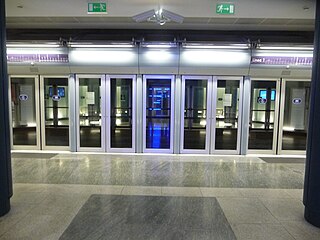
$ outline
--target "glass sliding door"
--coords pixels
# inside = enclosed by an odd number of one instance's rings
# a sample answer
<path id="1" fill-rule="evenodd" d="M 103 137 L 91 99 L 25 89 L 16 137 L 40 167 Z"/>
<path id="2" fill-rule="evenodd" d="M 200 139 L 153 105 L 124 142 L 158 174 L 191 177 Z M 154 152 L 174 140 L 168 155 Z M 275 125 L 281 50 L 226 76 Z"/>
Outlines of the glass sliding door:
<path id="1" fill-rule="evenodd" d="M 90 151 L 103 150 L 104 142 L 104 136 L 102 128 L 103 122 L 104 111 L 102 111 L 102 103 L 101 94 L 104 84 L 105 78 L 101 76 L 87 75 L 88 76 L 80 75 L 77 78 L 77 94 L 76 92 L 78 115 L 78 124 L 77 128 L 78 136 L 78 149 L 81 150 Z"/>
<path id="2" fill-rule="evenodd" d="M 251 97 L 250 112 L 249 133 L 249 137 L 248 148 L 250 152 L 250 150 L 262 152 L 276 153 L 277 135 L 278 116 L 279 96 L 278 92 L 279 86 L 279 81 L 274 80 L 269 81 L 265 80 L 251 80 Z"/>
<path id="3" fill-rule="evenodd" d="M 209 117 L 211 114 L 211 101 L 208 100 L 211 99 L 211 95 L 212 77 L 194 76 L 183 76 L 182 81 L 182 109 L 181 120 L 182 124 L 181 129 L 181 153 L 209 153 L 210 128 L 210 124 Z"/>
<path id="4" fill-rule="evenodd" d="M 37 76 L 29 76 L 25 77 L 21 76 L 11 76 L 10 79 L 11 111 L 12 133 L 12 149 L 40 149 L 40 132 L 39 109 L 39 98 L 38 96 L 39 88 L 38 84 L 39 80 Z"/>
<path id="5" fill-rule="evenodd" d="M 135 152 L 135 96 L 134 92 L 135 86 L 135 76 L 125 76 L 107 76 L 108 81 L 107 85 L 109 98 L 107 99 L 108 113 L 108 151 L 115 152 Z"/>
<path id="6" fill-rule="evenodd" d="M 44 149 L 51 149 L 68 150 L 70 149 L 69 144 L 69 92 L 68 83 L 69 79 L 68 77 L 52 76 L 48 77 L 44 76 L 41 79 L 41 89 L 42 111 L 42 144 Z"/>
<path id="7" fill-rule="evenodd" d="M 306 150 L 307 136 L 308 123 L 309 111 L 310 93 L 310 89 L 311 81 L 284 80 L 282 85 L 283 93 L 282 91 L 281 112 L 281 117 L 279 145 L 279 152 L 282 153 L 298 152 L 299 151 L 304 155 Z"/>
<path id="8" fill-rule="evenodd" d="M 215 110 L 214 108 L 215 115 L 213 115 L 215 122 L 213 125 L 214 127 L 214 138 L 213 142 L 214 146 L 214 152 L 220 152 L 239 153 L 240 144 L 241 116 L 239 116 L 241 107 L 242 97 L 241 93 L 242 85 L 242 79 L 238 79 L 227 77 L 219 77 L 214 84 L 215 88 L 213 101 L 215 101 Z"/>
<path id="9" fill-rule="evenodd" d="M 173 96 L 174 90 L 173 88 L 174 84 L 174 77 L 166 75 L 145 75 L 143 80 L 144 80 L 143 123 L 143 127 L 144 131 L 143 136 L 143 144 L 144 152 L 155 152 L 172 153 L 173 151 L 173 113 L 174 100 Z"/>

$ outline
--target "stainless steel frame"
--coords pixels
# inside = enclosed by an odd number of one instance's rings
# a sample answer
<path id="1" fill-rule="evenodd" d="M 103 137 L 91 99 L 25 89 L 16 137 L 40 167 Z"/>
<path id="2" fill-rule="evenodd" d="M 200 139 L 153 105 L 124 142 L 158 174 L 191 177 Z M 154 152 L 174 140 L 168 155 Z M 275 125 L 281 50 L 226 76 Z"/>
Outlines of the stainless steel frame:
<path id="1" fill-rule="evenodd" d="M 106 136 L 105 138 L 106 126 L 106 97 L 102 97 L 104 96 L 108 96 L 106 93 L 106 86 L 105 75 L 83 75 L 79 74 L 81 75 L 76 75 L 76 116 L 77 122 L 76 120 L 77 141 L 77 151 L 94 152 L 101 152 L 105 151 L 105 142 Z M 80 121 L 79 116 L 80 112 L 79 99 L 80 95 L 79 84 L 79 79 L 81 78 L 100 78 L 101 80 L 100 92 L 101 96 L 101 148 L 80 147 Z"/>
<path id="2" fill-rule="evenodd" d="M 211 120 L 212 116 L 211 114 L 212 104 L 211 98 L 212 100 L 212 77 L 210 76 L 182 76 L 182 84 L 181 105 L 181 115 L 180 138 L 180 153 L 184 153 L 203 154 L 208 154 L 209 152 L 210 143 L 211 125 Z M 186 95 L 185 90 L 185 86 L 186 80 L 207 80 L 207 103 L 206 124 L 206 138 L 205 149 L 201 150 L 195 149 L 184 149 L 184 117 L 185 99 Z"/>
<path id="3" fill-rule="evenodd" d="M 251 78 L 251 82 L 254 81 L 260 81 L 258 80 L 265 81 L 275 81 L 276 83 L 276 93 L 275 112 L 273 139 L 273 142 L 272 149 L 270 150 L 248 149 L 247 153 L 250 154 L 276 154 L 277 146 L 277 142 L 279 119 L 279 111 L 280 101 L 280 97 L 283 98 L 280 95 L 280 79 L 269 78 L 265 77 L 267 78 Z M 249 112 L 251 111 L 250 107 L 251 107 L 249 104 Z M 250 105 L 251 103 L 251 98 L 250 100 Z M 248 133 L 248 137 L 249 139 L 249 135 Z"/>
<path id="4" fill-rule="evenodd" d="M 107 96 L 108 100 L 109 101 L 106 101 L 106 135 L 107 136 L 106 145 L 107 152 L 128 153 L 133 153 L 135 152 L 136 140 L 136 76 L 134 75 L 106 75 L 106 92 L 105 96 Z M 132 148 L 112 148 L 111 145 L 111 133 L 110 129 L 111 125 L 111 103 L 110 98 L 111 94 L 110 90 L 111 84 L 111 79 L 114 78 L 123 78 L 132 79 Z"/>
<path id="5" fill-rule="evenodd" d="M 10 127 L 11 139 L 10 137 L 12 151 L 13 150 L 40 150 L 41 148 L 41 137 L 40 133 L 41 127 L 40 118 L 40 114 L 39 93 L 39 76 L 37 75 L 10 75 L 9 78 L 9 90 L 8 88 L 9 94 L 8 93 L 9 99 L 9 103 L 11 103 L 11 78 L 34 78 L 35 84 L 35 96 L 36 124 L 36 138 L 37 138 L 35 146 L 23 145 L 13 145 L 13 135 L 12 116 L 12 109 L 10 105 L 9 118 L 10 123 L 11 129 Z"/>
<path id="6" fill-rule="evenodd" d="M 175 80 L 174 75 L 144 75 L 143 78 L 143 152 L 148 153 L 173 153 L 173 144 L 174 120 L 174 114 L 175 110 L 174 107 L 175 97 L 174 92 L 175 94 L 175 87 L 174 89 L 175 84 Z M 171 80 L 171 105 L 170 126 L 170 149 L 152 149 L 146 148 L 146 99 L 147 91 L 146 87 L 147 83 L 147 79 L 160 79 L 158 80 L 164 79 Z"/>
<path id="7" fill-rule="evenodd" d="M 213 96 L 212 100 L 211 123 L 211 148 L 210 153 L 213 154 L 239 154 L 240 152 L 240 143 L 242 127 L 242 117 L 243 95 L 243 77 L 239 77 L 235 76 L 236 77 L 224 76 L 215 76 L 217 77 L 213 77 L 213 92 L 212 96 Z M 218 81 L 220 80 L 238 80 L 239 82 L 239 99 L 238 116 L 237 141 L 237 145 L 236 150 L 225 150 L 221 149 L 217 150 L 215 149 L 216 123 L 216 117 L 217 97 Z"/>
<path id="8" fill-rule="evenodd" d="M 62 75 L 41 75 L 40 78 L 40 96 L 41 102 L 40 100 L 41 106 L 41 124 L 42 140 L 41 138 L 42 144 L 42 149 L 45 150 L 61 150 L 70 151 L 71 142 L 70 144 L 71 139 L 70 137 L 72 133 L 71 125 L 69 119 L 69 146 L 48 146 L 44 143 L 46 143 L 45 124 L 45 104 L 44 83 L 44 79 L 47 78 L 68 78 L 68 85 L 69 83 L 69 82 L 74 80 L 72 77 L 70 80 L 70 76 Z M 69 103 L 69 117 L 70 115 L 70 105 L 72 101 L 73 103 L 73 99 L 71 99 L 71 94 L 69 94 L 68 105 Z M 73 91 L 73 89 L 69 89 L 69 91 Z"/>
<path id="9" fill-rule="evenodd" d="M 292 81 L 301 82 L 299 81 L 305 82 L 309 82 L 312 80 L 308 79 L 282 79 L 281 92 L 281 97 L 280 110 L 281 108 L 279 120 L 279 124 L 278 147 L 278 154 L 288 154 L 301 155 L 305 155 L 307 151 L 291 150 L 282 150 L 283 131 L 284 117 L 285 100 L 286 96 L 286 84 L 288 81 Z"/>

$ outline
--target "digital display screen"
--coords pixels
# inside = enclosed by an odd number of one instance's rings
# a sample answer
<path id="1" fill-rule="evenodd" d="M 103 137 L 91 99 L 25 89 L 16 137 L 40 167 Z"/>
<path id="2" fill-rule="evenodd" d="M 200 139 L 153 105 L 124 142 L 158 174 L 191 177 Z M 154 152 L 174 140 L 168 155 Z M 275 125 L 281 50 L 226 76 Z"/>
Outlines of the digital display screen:
<path id="1" fill-rule="evenodd" d="M 63 97 L 65 97 L 65 88 L 63 87 L 59 87 L 57 88 L 58 96 Z M 53 92 L 53 87 L 49 87 L 49 97 L 52 97 L 54 95 Z"/>
<path id="2" fill-rule="evenodd" d="M 259 97 L 263 99 L 267 99 L 267 90 L 260 90 L 259 95 Z M 273 89 L 271 92 L 271 101 L 275 101 L 276 93 L 275 89 L 274 91 Z"/>

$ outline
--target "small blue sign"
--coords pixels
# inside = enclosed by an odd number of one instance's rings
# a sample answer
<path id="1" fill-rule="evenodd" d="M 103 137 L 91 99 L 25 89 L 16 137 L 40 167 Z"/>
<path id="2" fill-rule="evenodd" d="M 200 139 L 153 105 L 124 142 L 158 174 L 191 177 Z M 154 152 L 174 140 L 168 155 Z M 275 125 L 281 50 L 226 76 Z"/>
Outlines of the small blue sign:
<path id="1" fill-rule="evenodd" d="M 301 104 L 302 103 L 302 99 L 300 98 L 294 98 L 292 101 L 293 104 Z"/>
<path id="2" fill-rule="evenodd" d="M 53 101 L 60 101 L 61 99 L 62 98 L 58 95 L 53 95 L 52 98 Z"/>
<path id="3" fill-rule="evenodd" d="M 27 101 L 28 99 L 28 95 L 26 94 L 20 94 L 19 97 L 20 100 L 23 101 Z"/>

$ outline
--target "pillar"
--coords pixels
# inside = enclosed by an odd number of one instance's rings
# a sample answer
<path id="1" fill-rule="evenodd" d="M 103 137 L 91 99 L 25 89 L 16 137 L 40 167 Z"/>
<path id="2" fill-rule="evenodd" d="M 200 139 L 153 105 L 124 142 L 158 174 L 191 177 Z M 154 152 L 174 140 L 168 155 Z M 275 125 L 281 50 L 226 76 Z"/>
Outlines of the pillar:
<path id="1" fill-rule="evenodd" d="M 320 110 L 320 53 L 319 55 L 320 45 L 320 0 L 316 0 L 316 15 L 315 28 L 313 60 L 311 91 L 310 113 L 309 118 L 308 140 L 307 147 L 307 155 L 305 175 L 304 192 L 303 202 L 305 206 L 305 219 L 310 223 L 320 228 L 320 143 L 319 139 L 320 135 Z"/>
<path id="2" fill-rule="evenodd" d="M 10 198 L 12 195 L 12 186 L 11 163 L 10 142 L 9 119 L 8 86 L 7 64 L 6 55 L 6 42 L 5 5 L 5 0 L 0 0 L 0 65 L 0 216 L 2 216 L 9 212 L 10 208 Z"/>

